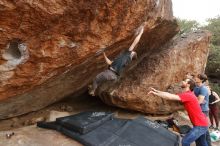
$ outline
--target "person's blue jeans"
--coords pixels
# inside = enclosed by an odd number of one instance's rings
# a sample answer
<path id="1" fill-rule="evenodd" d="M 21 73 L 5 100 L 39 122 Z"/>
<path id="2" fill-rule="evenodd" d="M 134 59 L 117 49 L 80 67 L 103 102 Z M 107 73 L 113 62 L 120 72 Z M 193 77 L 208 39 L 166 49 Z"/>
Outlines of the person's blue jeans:
<path id="1" fill-rule="evenodd" d="M 188 133 L 183 137 L 182 142 L 182 146 L 191 146 L 189 145 L 195 141 L 196 142 L 196 146 L 208 146 L 206 139 L 206 132 L 208 131 L 208 127 L 202 126 L 196 126 L 192 128 L 189 133 Z"/>
<path id="2" fill-rule="evenodd" d="M 208 146 L 212 146 L 211 141 L 210 134 L 208 130 L 206 133 L 206 139 Z M 209 117 L 209 111 L 202 111 L 206 116 L 208 120 Z"/>

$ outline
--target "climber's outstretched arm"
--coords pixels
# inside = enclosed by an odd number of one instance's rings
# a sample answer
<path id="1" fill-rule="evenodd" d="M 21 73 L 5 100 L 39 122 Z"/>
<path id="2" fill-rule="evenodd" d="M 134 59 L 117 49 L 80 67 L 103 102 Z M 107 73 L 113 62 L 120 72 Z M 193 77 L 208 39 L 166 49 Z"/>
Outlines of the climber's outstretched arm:
<path id="1" fill-rule="evenodd" d="M 105 53 L 104 51 L 103 53 L 104 57 L 107 64 L 110 65 L 112 64 L 112 61 L 109 59 L 108 58 Z"/>
<path id="2" fill-rule="evenodd" d="M 133 51 L 133 50 L 139 41 L 143 33 L 144 29 L 144 27 L 146 23 L 143 23 L 137 30 L 138 35 L 136 37 L 129 49 L 129 51 Z"/>

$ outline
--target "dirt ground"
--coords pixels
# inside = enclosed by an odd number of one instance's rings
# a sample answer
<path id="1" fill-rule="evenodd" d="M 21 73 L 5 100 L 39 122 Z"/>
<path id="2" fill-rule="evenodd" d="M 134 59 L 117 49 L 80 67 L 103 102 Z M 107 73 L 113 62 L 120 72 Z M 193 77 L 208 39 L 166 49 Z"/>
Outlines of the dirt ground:
<path id="1" fill-rule="evenodd" d="M 178 120 L 179 124 L 186 124 L 190 125 L 190 123 L 187 116 L 182 112 L 175 113 L 171 115 L 153 115 L 145 114 L 138 112 L 127 110 L 115 107 L 109 106 L 103 103 L 99 98 L 90 96 L 85 94 L 85 95 L 75 98 L 71 97 L 71 96 L 62 101 L 59 102 L 45 108 L 39 111 L 34 112 L 14 118 L 9 119 L 0 121 L 0 134 L 2 130 L 3 131 L 8 131 L 8 130 L 12 131 L 22 127 L 24 127 L 36 124 L 36 122 L 41 121 L 47 121 L 51 120 L 51 115 L 55 113 L 70 114 L 75 114 L 84 111 L 105 111 L 114 112 L 116 117 L 130 119 L 134 118 L 141 115 L 152 120 L 164 120 L 173 117 Z M 213 143 L 213 146 L 219 146 L 220 142 L 216 143 Z M 195 144 L 192 145 L 195 146 Z"/>

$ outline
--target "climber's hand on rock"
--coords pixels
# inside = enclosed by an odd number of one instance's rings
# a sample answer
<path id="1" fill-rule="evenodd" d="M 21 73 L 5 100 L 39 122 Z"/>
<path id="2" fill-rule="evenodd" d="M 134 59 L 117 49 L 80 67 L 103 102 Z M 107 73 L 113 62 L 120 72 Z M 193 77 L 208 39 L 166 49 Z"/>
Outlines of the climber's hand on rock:
<path id="1" fill-rule="evenodd" d="M 103 53 L 104 53 L 104 52 L 106 48 L 102 48 L 100 49 L 96 52 L 95 56 L 97 56 Z"/>
<path id="2" fill-rule="evenodd" d="M 135 34 L 136 36 L 143 33 L 145 25 L 146 25 L 146 22 L 144 22 L 140 25 L 142 26 L 140 26 L 136 29 Z"/>

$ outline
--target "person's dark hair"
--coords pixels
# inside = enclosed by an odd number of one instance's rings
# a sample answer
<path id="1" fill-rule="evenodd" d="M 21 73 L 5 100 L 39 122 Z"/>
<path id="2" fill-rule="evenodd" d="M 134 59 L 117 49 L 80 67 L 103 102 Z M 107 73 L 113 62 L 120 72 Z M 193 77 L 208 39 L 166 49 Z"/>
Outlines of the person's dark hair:
<path id="1" fill-rule="evenodd" d="M 189 87 L 191 91 L 193 91 L 196 85 L 194 80 L 193 79 L 189 79 L 188 78 L 187 83 L 191 86 Z"/>
<path id="2" fill-rule="evenodd" d="M 204 74 L 198 74 L 197 76 L 201 81 L 202 79 L 202 83 L 203 83 L 208 79 L 206 75 Z"/>

